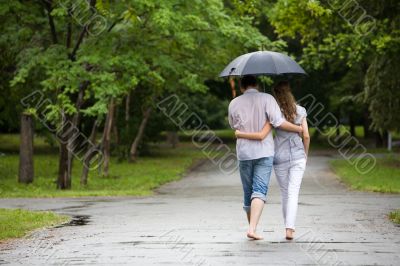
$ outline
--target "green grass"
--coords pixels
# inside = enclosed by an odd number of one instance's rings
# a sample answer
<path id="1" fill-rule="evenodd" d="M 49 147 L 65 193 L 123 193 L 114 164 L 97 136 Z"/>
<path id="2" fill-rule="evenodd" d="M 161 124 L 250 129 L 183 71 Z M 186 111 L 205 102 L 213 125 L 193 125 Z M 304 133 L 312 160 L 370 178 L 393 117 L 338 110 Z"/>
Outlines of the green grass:
<path id="1" fill-rule="evenodd" d="M 52 226 L 68 221 L 69 217 L 56 214 L 52 212 L 42 212 L 30 211 L 18 209 L 0 209 L 0 240 L 21 237 L 25 235 L 29 232 L 36 229 L 41 228 Z"/>
<path id="2" fill-rule="evenodd" d="M 364 127 L 362 126 L 356 126 L 355 129 L 355 137 L 359 139 L 364 138 L 365 133 L 364 131 Z M 321 133 L 328 136 L 331 135 L 336 134 L 336 127 L 326 127 L 328 128 L 324 128 Z M 339 127 L 339 131 L 342 135 L 346 133 L 346 136 L 349 132 L 350 134 L 350 126 L 340 125 Z M 392 132 L 392 137 L 395 139 L 400 139 L 400 132 Z M 312 135 L 315 133 L 316 129 L 317 128 L 311 127 L 310 128 L 310 134 Z"/>
<path id="3" fill-rule="evenodd" d="M 325 128 L 319 133 L 321 134 L 316 134 L 317 129 L 314 126 L 309 128 L 312 143 L 311 148 L 313 150 L 319 150 L 334 149 L 328 142 L 328 138 L 336 136 L 336 128 L 330 127 Z M 361 126 L 355 126 L 355 137 L 358 141 L 352 141 L 351 145 L 355 145 L 360 142 L 363 146 L 367 147 L 369 152 L 384 153 L 388 153 L 387 148 L 374 148 L 375 144 L 374 140 L 370 139 L 364 139 L 364 128 Z M 224 142 L 230 144 L 235 143 L 236 139 L 234 134 L 234 130 L 229 128 L 225 129 L 211 130 L 210 133 L 212 132 Z M 191 141 L 193 135 L 198 134 L 198 131 L 186 131 L 184 132 L 179 132 L 178 134 L 180 139 L 184 141 Z M 342 137 L 348 137 L 349 132 L 349 126 L 345 126 L 341 125 L 339 128 L 339 131 Z M 400 139 L 400 133 L 393 132 L 393 139 L 396 140 Z M 394 147 L 393 150 L 396 151 L 400 151 L 400 147 Z M 364 152 L 360 147 L 359 152 Z"/>
<path id="4" fill-rule="evenodd" d="M 175 180 L 180 179 L 187 169 L 197 160 L 205 157 L 201 151 L 192 145 L 187 143 L 182 143 L 175 149 L 168 147 L 154 147 L 150 149 L 151 156 L 144 157 L 140 157 L 136 163 L 120 162 L 113 157 L 110 164 L 109 177 L 105 177 L 99 174 L 97 170 L 90 172 L 87 186 L 81 186 L 79 182 L 82 169 L 82 164 L 78 161 L 74 161 L 73 165 L 72 180 L 72 190 L 61 191 L 56 189 L 56 185 L 55 181 L 57 176 L 58 158 L 57 154 L 38 154 L 34 156 L 35 178 L 33 183 L 28 185 L 17 183 L 18 165 L 18 155 L 12 154 L 0 157 L 0 197 L 68 197 L 91 196 L 116 196 L 129 195 L 140 196 L 152 194 L 152 190 L 168 182 Z"/>
<path id="5" fill-rule="evenodd" d="M 393 211 L 389 213 L 389 219 L 395 223 L 398 224 L 400 224 L 400 209 Z"/>
<path id="6" fill-rule="evenodd" d="M 235 138 L 234 130 L 230 129 L 225 129 L 211 130 L 209 131 L 215 133 L 216 136 L 222 138 L 230 138 L 234 140 Z M 197 131 L 186 131 L 185 133 L 181 132 L 179 132 L 179 136 L 181 137 L 187 135 L 191 136 L 190 137 L 195 133 L 197 133 Z"/>
<path id="7" fill-rule="evenodd" d="M 5 154 L 12 153 L 17 153 L 19 152 L 19 148 L 20 138 L 19 134 L 0 134 L 0 152 L 7 153 Z M 34 140 L 34 144 L 35 152 L 46 153 L 50 152 L 55 149 L 51 147 L 45 137 L 39 136 L 35 136 Z"/>
<path id="8" fill-rule="evenodd" d="M 183 132 L 183 131 L 178 132 L 178 134 L 180 141 L 192 141 L 192 137 L 195 136 L 199 136 L 206 133 L 213 134 L 215 134 L 216 137 L 220 138 L 223 142 L 227 144 L 231 144 L 235 142 L 236 140 L 234 130 L 230 129 L 221 129 L 206 131 L 202 131 L 201 135 L 198 131 L 194 130 L 188 130 Z M 165 133 L 161 135 L 165 136 Z"/>
<path id="9" fill-rule="evenodd" d="M 388 156 L 384 158 L 377 158 L 375 167 L 369 172 L 365 174 L 361 174 L 357 171 L 356 167 L 345 160 L 334 160 L 330 162 L 334 170 L 344 183 L 348 184 L 353 189 L 367 191 L 390 193 L 400 193 L 400 159 L 398 155 L 394 156 Z M 356 159 L 351 161 L 354 163 L 362 163 L 360 159 Z"/>

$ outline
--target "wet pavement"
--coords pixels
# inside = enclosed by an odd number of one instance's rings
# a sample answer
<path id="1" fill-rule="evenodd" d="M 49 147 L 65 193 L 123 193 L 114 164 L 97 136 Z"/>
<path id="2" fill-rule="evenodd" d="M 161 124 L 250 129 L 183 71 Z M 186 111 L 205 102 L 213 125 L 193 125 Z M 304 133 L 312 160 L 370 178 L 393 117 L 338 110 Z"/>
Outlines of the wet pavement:
<path id="1" fill-rule="evenodd" d="M 37 199 L 0 199 L 0 206 L 8 208 L 23 208 L 35 210 L 50 210 L 74 217 L 70 223 L 45 230 L 36 231 L 28 237 L 0 244 L 0 264 L 13 265 L 88 265 L 92 264 L 113 265 L 273 265 L 400 265 L 400 227 L 394 225 L 387 218 L 387 212 L 400 207 L 400 195 L 357 192 L 347 190 L 329 169 L 327 156 L 315 156 L 310 158 L 302 187 L 295 240 L 291 242 L 285 241 L 278 188 L 274 177 L 271 178 L 271 186 L 259 229 L 266 239 L 262 241 L 252 241 L 245 238 L 246 221 L 242 206 L 242 191 L 238 173 L 229 176 L 221 173 L 217 167 L 208 162 L 200 166 L 181 181 L 171 183 L 160 188 L 155 196 L 145 197 L 74 198 Z"/>

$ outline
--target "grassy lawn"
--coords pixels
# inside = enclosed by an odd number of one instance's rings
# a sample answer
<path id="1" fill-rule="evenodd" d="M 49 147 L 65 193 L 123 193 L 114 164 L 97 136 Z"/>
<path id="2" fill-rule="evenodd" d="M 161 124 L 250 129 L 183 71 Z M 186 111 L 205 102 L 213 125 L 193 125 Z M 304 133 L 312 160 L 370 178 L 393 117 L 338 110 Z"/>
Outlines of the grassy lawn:
<path id="1" fill-rule="evenodd" d="M 394 211 L 389 214 L 389 219 L 395 223 L 398 224 L 400 224 L 400 209 L 399 209 L 395 211 Z"/>
<path id="2" fill-rule="evenodd" d="M 364 138 L 365 133 L 364 131 L 364 127 L 362 126 L 356 126 L 355 129 L 355 137 L 359 139 Z M 328 135 L 332 135 L 336 134 L 336 127 L 327 127 L 329 128 L 325 128 L 322 133 Z M 339 128 L 340 134 L 349 133 L 350 133 L 350 126 L 340 125 Z M 392 137 L 395 139 L 399 139 L 400 137 L 400 132 L 392 132 Z M 310 128 L 310 134 L 312 135 L 315 133 L 316 129 L 317 128 L 311 127 Z"/>
<path id="3" fill-rule="evenodd" d="M 68 197 L 91 196 L 141 196 L 151 194 L 154 189 L 168 182 L 180 179 L 185 172 L 197 161 L 206 157 L 201 151 L 190 143 L 181 143 L 174 149 L 166 145 L 151 145 L 146 156 L 139 157 L 136 163 L 130 163 L 113 158 L 110 164 L 109 177 L 104 177 L 96 169 L 90 172 L 87 186 L 80 186 L 80 177 L 82 169 L 82 163 L 76 160 L 73 164 L 72 181 L 72 190 L 61 191 L 56 189 L 56 181 L 58 169 L 58 158 L 57 149 L 52 148 L 42 137 L 35 137 L 34 145 L 35 147 L 34 164 L 35 178 L 33 183 L 28 185 L 17 183 L 19 157 L 18 156 L 19 136 L 15 134 L 2 134 L 0 137 L 0 197 Z"/>
<path id="4" fill-rule="evenodd" d="M 61 216 L 51 212 L 37 212 L 18 209 L 0 209 L 0 240 L 11 238 L 21 237 L 25 235 L 30 231 L 36 229 L 56 225 L 68 221 L 69 217 L 65 216 Z"/>
<path id="5" fill-rule="evenodd" d="M 201 135 L 200 132 L 195 130 L 188 130 L 184 132 L 182 131 L 178 132 L 178 134 L 180 141 L 184 141 L 189 142 L 187 141 L 192 141 L 192 137 L 194 136 L 198 137 L 202 135 L 202 134 L 206 135 L 207 133 L 210 134 L 210 137 L 214 135 L 222 140 L 224 143 L 229 144 L 235 143 L 236 141 L 235 135 L 233 130 L 229 128 L 227 129 L 221 129 L 206 131 L 202 131 Z"/>
<path id="6" fill-rule="evenodd" d="M 317 129 L 314 127 L 310 127 L 309 129 L 311 137 L 311 150 L 335 150 L 328 142 L 328 137 L 332 137 L 333 140 L 336 135 L 336 128 L 329 127 L 320 132 L 321 134 L 316 134 Z M 361 126 L 355 126 L 355 138 L 357 139 L 357 143 L 353 141 L 353 145 L 360 143 L 368 149 L 368 152 L 377 153 L 388 153 L 387 148 L 374 148 L 374 140 L 370 139 L 364 139 L 364 128 Z M 235 143 L 236 139 L 234 134 L 234 130 L 230 129 L 223 129 L 213 130 L 209 131 L 210 135 L 212 133 L 218 137 L 225 143 L 231 144 Z M 180 140 L 185 141 L 191 141 L 194 134 L 201 135 L 196 131 L 187 131 L 183 132 L 178 132 Z M 348 137 L 349 127 L 341 125 L 339 128 L 342 136 Z M 393 140 L 400 140 L 400 132 L 393 132 Z M 400 152 L 400 147 L 393 147 L 393 151 Z M 363 152 L 363 148 L 359 147 L 359 152 Z"/>
<path id="7" fill-rule="evenodd" d="M 332 167 L 344 183 L 348 184 L 352 189 L 368 191 L 392 193 L 400 193 L 400 159 L 398 155 L 394 156 L 388 156 L 384 158 L 377 158 L 377 163 L 373 170 L 366 174 L 360 174 L 353 165 L 344 160 L 335 160 L 331 162 Z"/>
<path id="8" fill-rule="evenodd" d="M 0 154 L 3 153 L 7 153 L 5 154 L 12 153 L 19 153 L 19 148 L 20 138 L 19 134 L 0 134 Z M 40 136 L 35 136 L 34 143 L 35 152 L 38 153 L 48 153 L 54 151 L 55 147 L 51 147 L 44 137 Z"/>
<path id="9" fill-rule="evenodd" d="M 18 165 L 18 154 L 5 155 L 0 157 L 0 197 L 68 197 L 91 196 L 111 196 L 134 195 L 147 195 L 151 194 L 153 189 L 158 187 L 163 184 L 175 180 L 180 179 L 187 169 L 197 160 L 205 157 L 200 150 L 188 143 L 182 143 L 175 149 L 168 147 L 153 147 L 150 152 L 150 156 L 139 158 L 136 163 L 121 162 L 114 158 L 110 162 L 110 177 L 105 177 L 99 174 L 97 170 L 93 170 L 89 175 L 88 185 L 85 187 L 79 184 L 82 167 L 82 163 L 74 160 L 72 178 L 72 190 L 63 191 L 57 190 L 55 181 L 57 176 L 58 164 L 58 158 L 57 154 L 37 154 L 34 156 L 35 174 L 35 179 L 33 183 L 28 185 L 17 183 Z"/>

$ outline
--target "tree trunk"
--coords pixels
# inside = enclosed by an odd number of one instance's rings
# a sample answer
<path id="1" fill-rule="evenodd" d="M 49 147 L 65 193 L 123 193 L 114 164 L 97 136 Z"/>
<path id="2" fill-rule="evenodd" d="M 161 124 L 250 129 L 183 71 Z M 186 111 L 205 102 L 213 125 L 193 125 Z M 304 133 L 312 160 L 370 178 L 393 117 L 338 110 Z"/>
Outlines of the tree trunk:
<path id="1" fill-rule="evenodd" d="M 114 136 L 115 144 L 118 146 L 120 143 L 120 139 L 119 132 L 117 124 L 117 120 L 115 119 L 113 119 L 112 128 L 112 132 Z M 114 116 L 116 118 L 118 118 L 118 110 L 119 112 L 118 104 L 116 104 L 114 108 L 115 111 L 113 112 L 115 113 Z"/>
<path id="2" fill-rule="evenodd" d="M 115 107 L 114 99 L 112 98 L 109 105 L 108 112 L 104 127 L 103 138 L 102 142 L 103 146 L 103 153 L 104 157 L 103 168 L 103 175 L 108 177 L 109 171 L 110 151 L 112 126 L 113 122 Z"/>
<path id="3" fill-rule="evenodd" d="M 87 183 L 89 171 L 89 167 L 90 161 L 92 158 L 93 152 L 92 154 L 92 149 L 97 148 L 96 141 L 96 136 L 98 124 L 98 121 L 96 120 L 93 125 L 90 137 L 89 139 L 93 146 L 89 146 L 86 154 L 84 158 L 83 165 L 82 173 L 80 181 L 80 184 L 85 186 Z"/>
<path id="4" fill-rule="evenodd" d="M 21 116 L 20 151 L 19 171 L 18 180 L 21 183 L 32 183 L 34 178 L 33 150 L 33 131 L 34 131 L 32 115 L 26 114 L 22 114 Z"/>
<path id="5" fill-rule="evenodd" d="M 130 151 L 130 156 L 129 160 L 130 162 L 134 162 L 136 160 L 137 156 L 138 147 L 143 137 L 145 128 L 150 117 L 151 111 L 152 110 L 150 106 L 144 113 L 143 116 L 143 118 L 139 127 L 139 129 L 135 138 L 131 146 Z"/>
<path id="6" fill-rule="evenodd" d="M 60 146 L 59 161 L 58 179 L 57 186 L 58 189 L 67 189 L 71 188 L 71 175 L 70 177 L 69 172 L 70 174 L 69 167 L 67 144 L 62 143 Z"/>
<path id="7" fill-rule="evenodd" d="M 386 129 L 385 131 L 384 129 L 382 138 L 383 142 L 383 147 L 387 147 L 388 145 L 389 136 L 388 138 L 389 133 Z"/>
<path id="8" fill-rule="evenodd" d="M 60 144 L 59 161 L 59 165 L 57 185 L 57 189 L 71 189 L 71 162 L 69 159 L 69 155 L 68 146 L 71 133 L 71 128 L 67 126 L 70 125 L 71 119 L 69 116 L 64 115 L 63 119 L 62 124 L 61 132 L 59 138 L 61 139 Z"/>
<path id="9" fill-rule="evenodd" d="M 367 109 L 366 109 L 363 114 L 363 122 L 364 134 L 364 138 L 368 138 L 371 137 L 371 133 L 369 128 L 370 126 L 370 122 L 369 113 Z"/>
<path id="10" fill-rule="evenodd" d="M 130 119 L 130 104 L 131 92 L 129 92 L 126 98 L 125 107 L 125 120 L 127 124 Z"/>
<path id="11" fill-rule="evenodd" d="M 73 156 L 73 150 L 75 146 L 76 138 L 74 135 L 77 129 L 80 122 L 80 109 L 83 103 L 84 99 L 84 92 L 89 83 L 90 82 L 86 81 L 82 83 L 81 82 L 75 105 L 77 112 L 74 116 L 64 115 L 62 123 L 62 131 L 59 137 L 61 139 L 60 144 L 59 169 L 58 175 L 57 188 L 62 189 L 69 189 L 71 188 Z"/>
<path id="12" fill-rule="evenodd" d="M 339 138 L 341 133 L 340 126 L 341 126 L 340 123 L 340 121 L 337 126 L 336 127 L 336 137 Z M 340 120 L 340 116 L 339 113 L 336 113 L 335 116 L 336 117 L 339 122 Z"/>
<path id="13" fill-rule="evenodd" d="M 376 131 L 375 134 L 375 147 L 378 148 L 382 147 L 384 142 L 382 138 L 382 136 L 379 131 Z"/>
<path id="14" fill-rule="evenodd" d="M 388 136 L 387 141 L 387 148 L 390 153 L 392 150 L 392 135 L 390 131 L 388 131 L 387 138 Z"/>
<path id="15" fill-rule="evenodd" d="M 131 97 L 131 93 L 130 91 L 126 97 L 125 106 L 125 132 L 124 137 L 129 136 L 129 129 L 130 111 L 130 105 Z"/>
<path id="16" fill-rule="evenodd" d="M 179 143 L 179 137 L 177 132 L 175 131 L 168 131 L 167 134 L 167 143 L 171 145 L 173 147 L 171 148 L 176 148 Z"/>
<path id="17" fill-rule="evenodd" d="M 77 111 L 73 116 L 71 121 L 74 128 L 79 129 L 80 121 L 81 120 L 80 111 L 82 105 L 84 101 L 84 92 L 89 83 L 90 82 L 86 81 L 82 83 L 81 82 L 75 105 Z M 74 151 L 75 153 L 74 148 L 77 141 L 81 141 L 79 139 L 75 137 L 70 134 L 70 135 L 68 139 L 68 144 L 67 148 L 68 152 L 68 171 L 69 181 L 71 184 L 72 174 L 73 161 Z M 71 188 L 71 185 L 68 187 Z"/>
<path id="18" fill-rule="evenodd" d="M 350 113 L 349 118 L 350 133 L 352 137 L 355 137 L 355 124 L 353 114 Z"/>
<path id="19" fill-rule="evenodd" d="M 340 137 L 340 126 L 339 124 L 336 128 L 336 136 L 337 138 Z"/>

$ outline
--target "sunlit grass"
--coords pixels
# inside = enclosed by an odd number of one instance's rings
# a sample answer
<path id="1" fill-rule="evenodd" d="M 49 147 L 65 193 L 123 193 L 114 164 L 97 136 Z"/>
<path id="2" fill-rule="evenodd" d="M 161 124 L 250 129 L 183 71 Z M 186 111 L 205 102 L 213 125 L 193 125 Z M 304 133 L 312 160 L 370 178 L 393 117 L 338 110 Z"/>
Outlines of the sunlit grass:
<path id="1" fill-rule="evenodd" d="M 383 158 L 377 158 L 375 167 L 369 172 L 365 174 L 362 174 L 358 172 L 356 167 L 345 160 L 335 160 L 331 162 L 331 164 L 334 170 L 344 183 L 348 184 L 353 189 L 360 190 L 377 192 L 396 193 L 400 193 L 400 158 L 398 156 L 390 156 Z M 354 163 L 360 162 L 360 159 L 351 160 Z"/>
<path id="2" fill-rule="evenodd" d="M 30 231 L 36 229 L 56 225 L 68 221 L 69 217 L 56 214 L 52 212 L 40 212 L 17 209 L 0 209 L 0 240 L 19 237 L 26 235 Z"/>
<path id="3" fill-rule="evenodd" d="M 199 159 L 205 158 L 205 155 L 198 149 L 191 144 L 185 143 L 181 143 L 178 147 L 174 149 L 170 147 L 155 147 L 151 149 L 151 155 L 144 157 L 139 157 L 136 163 L 121 162 L 114 158 L 111 161 L 110 165 L 109 176 L 105 177 L 96 170 L 90 172 L 87 186 L 80 186 L 80 179 L 82 168 L 82 163 L 76 160 L 73 164 L 72 181 L 72 189 L 63 191 L 56 189 L 56 182 L 58 166 L 58 158 L 56 154 L 39 154 L 34 156 L 35 176 L 34 183 L 27 185 L 17 183 L 18 167 L 18 155 L 13 154 L 0 157 L 0 197 L 63 197 L 96 196 L 147 195 L 152 194 L 152 190 L 168 182 L 180 179 L 188 168 Z"/>
<path id="4" fill-rule="evenodd" d="M 393 211 L 389 213 L 389 219 L 393 221 L 394 223 L 399 224 L 400 224 L 400 209 Z"/>

